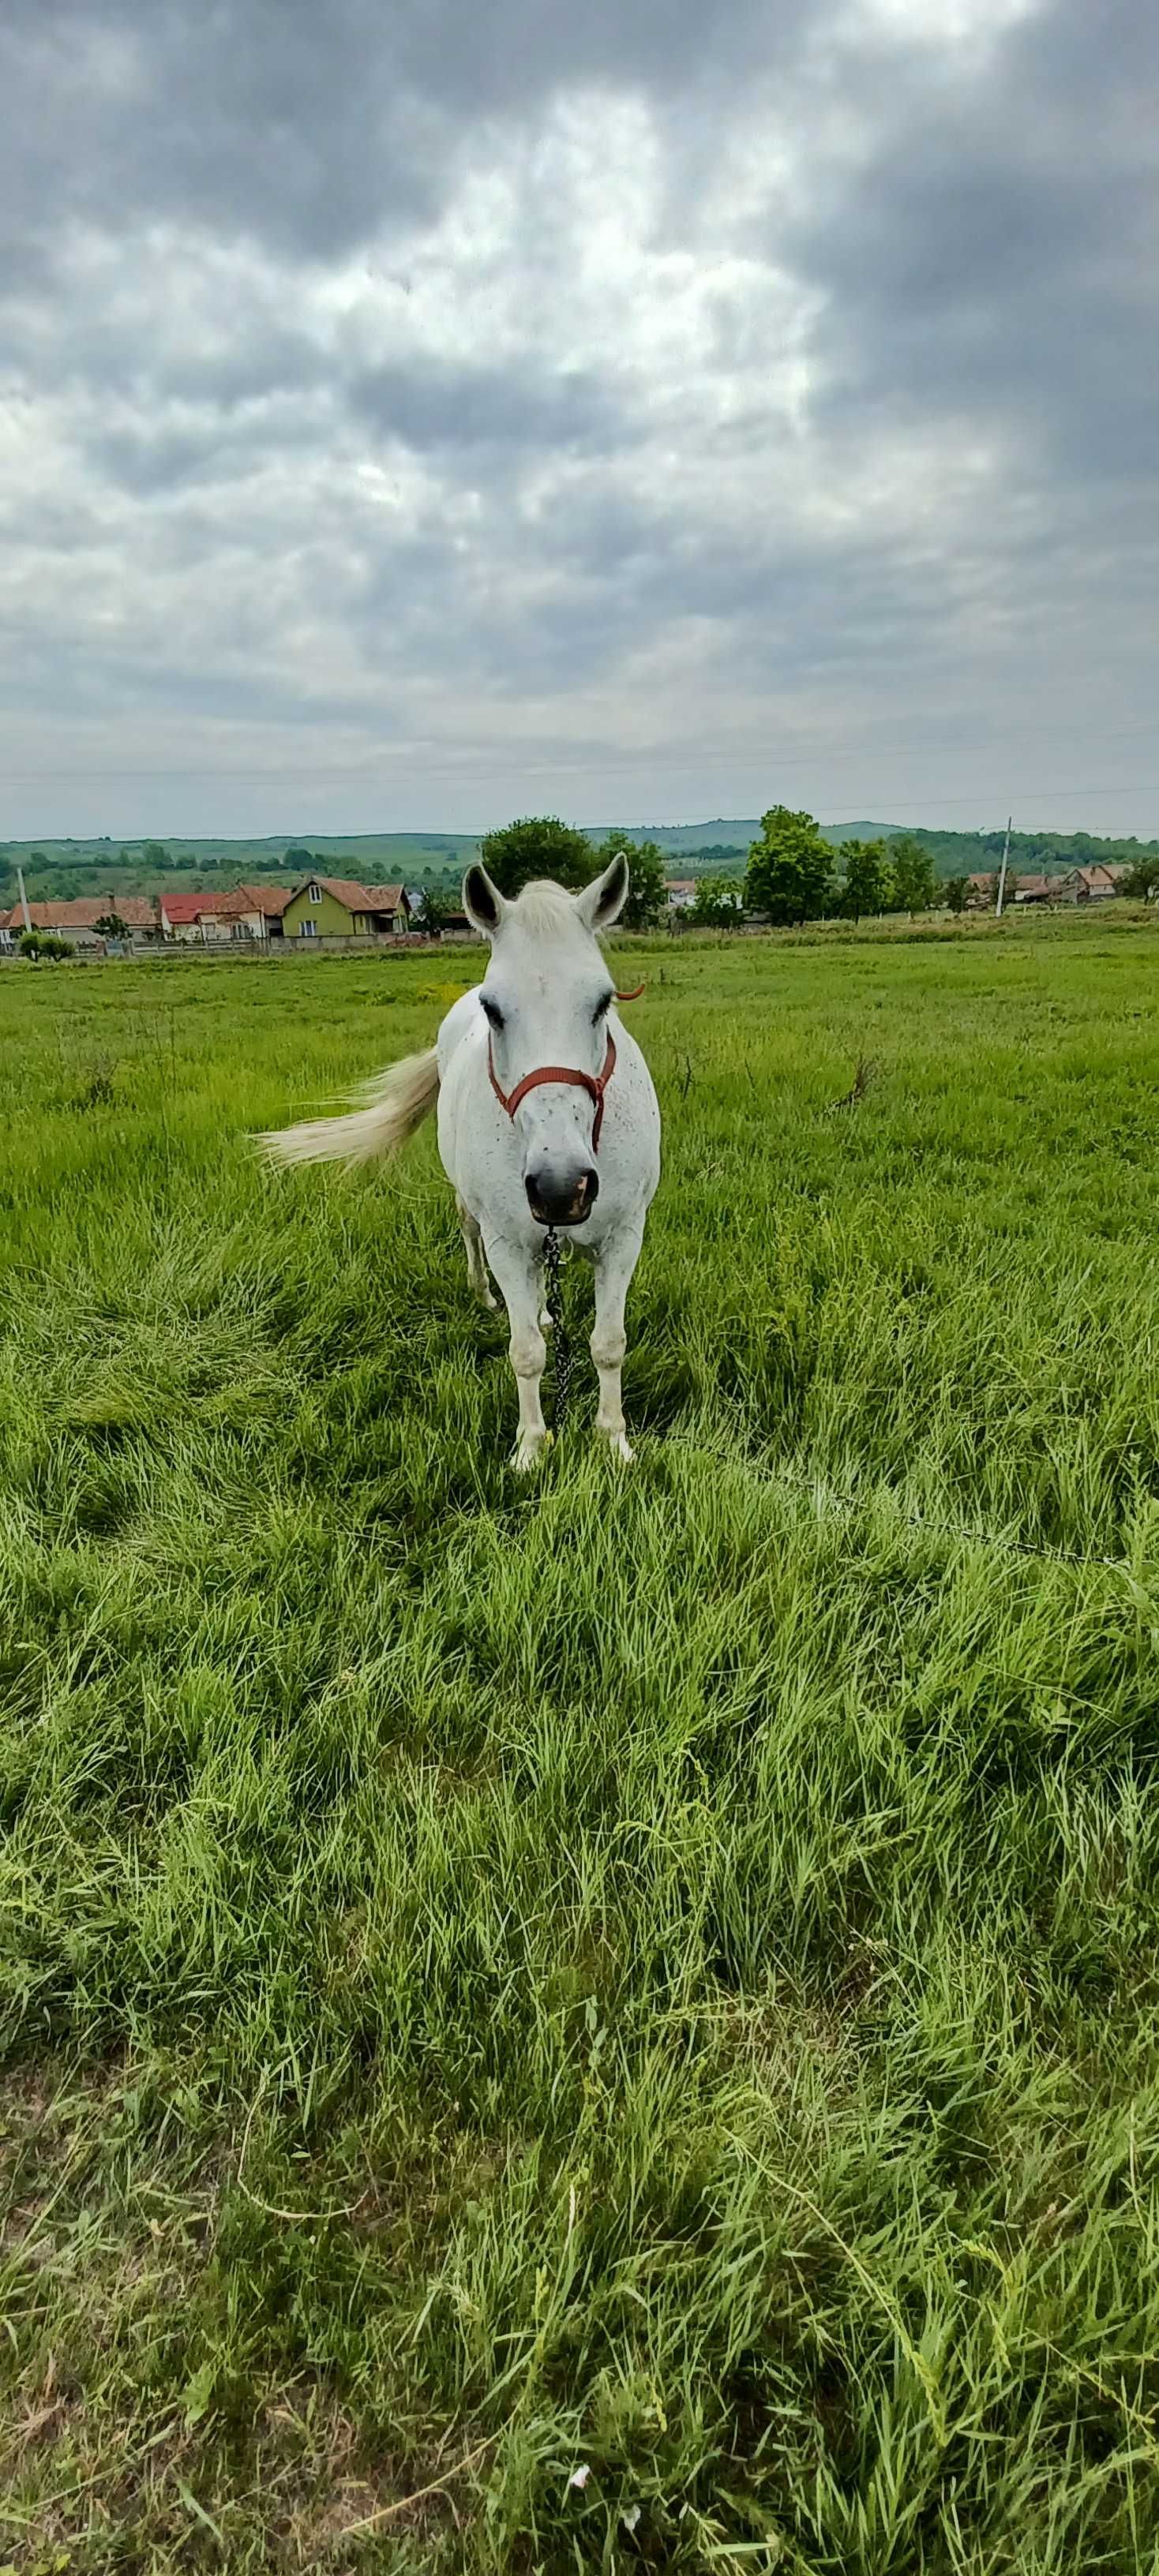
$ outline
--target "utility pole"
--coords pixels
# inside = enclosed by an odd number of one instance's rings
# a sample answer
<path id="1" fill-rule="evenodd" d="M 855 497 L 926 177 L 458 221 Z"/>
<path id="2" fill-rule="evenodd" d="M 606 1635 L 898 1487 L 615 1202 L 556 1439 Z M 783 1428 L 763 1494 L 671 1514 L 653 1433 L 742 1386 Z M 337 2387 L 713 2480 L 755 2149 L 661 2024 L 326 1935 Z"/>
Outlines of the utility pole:
<path id="1" fill-rule="evenodd" d="M 996 905 L 996 918 L 1001 918 L 1003 910 L 1012 820 L 1012 815 L 1008 820 L 1006 828 Z"/>
<path id="2" fill-rule="evenodd" d="M 17 871 L 20 903 L 25 930 L 30 932 L 33 927 L 26 893 L 23 869 L 18 864 Z"/>

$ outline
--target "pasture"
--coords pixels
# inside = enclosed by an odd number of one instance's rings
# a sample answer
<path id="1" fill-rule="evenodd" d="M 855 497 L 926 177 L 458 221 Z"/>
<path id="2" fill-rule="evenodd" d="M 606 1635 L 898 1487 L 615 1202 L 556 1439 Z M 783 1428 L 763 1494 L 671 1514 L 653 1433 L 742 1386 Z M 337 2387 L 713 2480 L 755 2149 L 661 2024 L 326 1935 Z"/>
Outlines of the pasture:
<path id="1" fill-rule="evenodd" d="M 476 1308 L 429 1129 L 394 1168 L 357 1180 L 261 1172 L 246 1135 L 304 1114 L 431 1036 L 480 956 L 0 970 L 0 1761 L 4 1825 L 0 1878 L 0 2558 L 21 2570 L 493 2570 L 849 2571 L 849 2576 L 1068 2576 L 1159 2565 L 1159 1274 L 1154 1260 L 1159 991 L 1154 923 L 1013 921 L 1003 933 L 612 946 L 665 1113 L 665 1169 L 630 1304 L 624 1403 L 639 1459 L 627 1476 L 594 1448 L 595 1383 L 581 1339 L 570 1429 L 527 1483 L 509 1473 L 516 1409 L 502 1320 Z M 586 1337 L 588 1280 L 567 1272 L 570 1312 Z M 862 1098 L 838 1108 L 861 1057 L 877 1068 Z"/>

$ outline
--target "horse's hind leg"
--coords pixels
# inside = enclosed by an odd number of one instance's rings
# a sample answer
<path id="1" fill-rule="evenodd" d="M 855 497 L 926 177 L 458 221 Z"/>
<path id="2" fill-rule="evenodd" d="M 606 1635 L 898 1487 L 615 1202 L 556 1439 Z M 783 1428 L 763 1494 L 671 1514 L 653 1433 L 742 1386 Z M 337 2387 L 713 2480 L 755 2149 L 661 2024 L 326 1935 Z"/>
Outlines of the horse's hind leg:
<path id="1" fill-rule="evenodd" d="M 460 1196 L 456 1195 L 456 1205 L 467 1259 L 468 1275 L 471 1286 L 487 1308 L 493 1310 L 497 1303 L 491 1289 L 479 1226 Z"/>
<path id="2" fill-rule="evenodd" d="M 620 1459 L 629 1464 L 634 1455 L 627 1441 L 621 1394 L 622 1365 L 626 1347 L 625 1316 L 626 1297 L 641 1249 L 642 1231 L 617 1234 L 603 1249 L 596 1263 L 595 1292 L 595 1320 L 589 1348 L 599 1376 L 600 1397 L 596 1427 Z"/>

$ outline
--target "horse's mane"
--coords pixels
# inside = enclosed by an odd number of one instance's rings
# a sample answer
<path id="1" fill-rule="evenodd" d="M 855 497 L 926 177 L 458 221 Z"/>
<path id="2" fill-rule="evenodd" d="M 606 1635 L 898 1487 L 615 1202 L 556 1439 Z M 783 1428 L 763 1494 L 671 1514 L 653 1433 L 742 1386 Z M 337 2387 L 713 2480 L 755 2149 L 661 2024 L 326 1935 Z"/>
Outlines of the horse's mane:
<path id="1" fill-rule="evenodd" d="M 554 881 L 540 880 L 526 883 L 515 900 L 513 908 L 518 916 L 520 927 L 525 928 L 534 936 L 548 935 L 566 926 L 576 927 L 572 896 Z"/>

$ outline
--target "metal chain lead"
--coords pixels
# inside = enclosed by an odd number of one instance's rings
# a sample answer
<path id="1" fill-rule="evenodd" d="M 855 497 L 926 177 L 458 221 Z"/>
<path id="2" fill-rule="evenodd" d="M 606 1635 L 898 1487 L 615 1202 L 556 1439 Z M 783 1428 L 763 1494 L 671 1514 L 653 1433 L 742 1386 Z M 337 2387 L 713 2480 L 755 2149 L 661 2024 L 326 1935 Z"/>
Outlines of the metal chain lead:
<path id="1" fill-rule="evenodd" d="M 572 1358 L 571 1344 L 564 1319 L 560 1278 L 560 1246 L 555 1228 L 548 1228 L 544 1248 L 545 1293 L 547 1309 L 553 1328 L 554 1362 L 554 1426 L 557 1432 L 563 1429 L 569 1405 Z"/>

